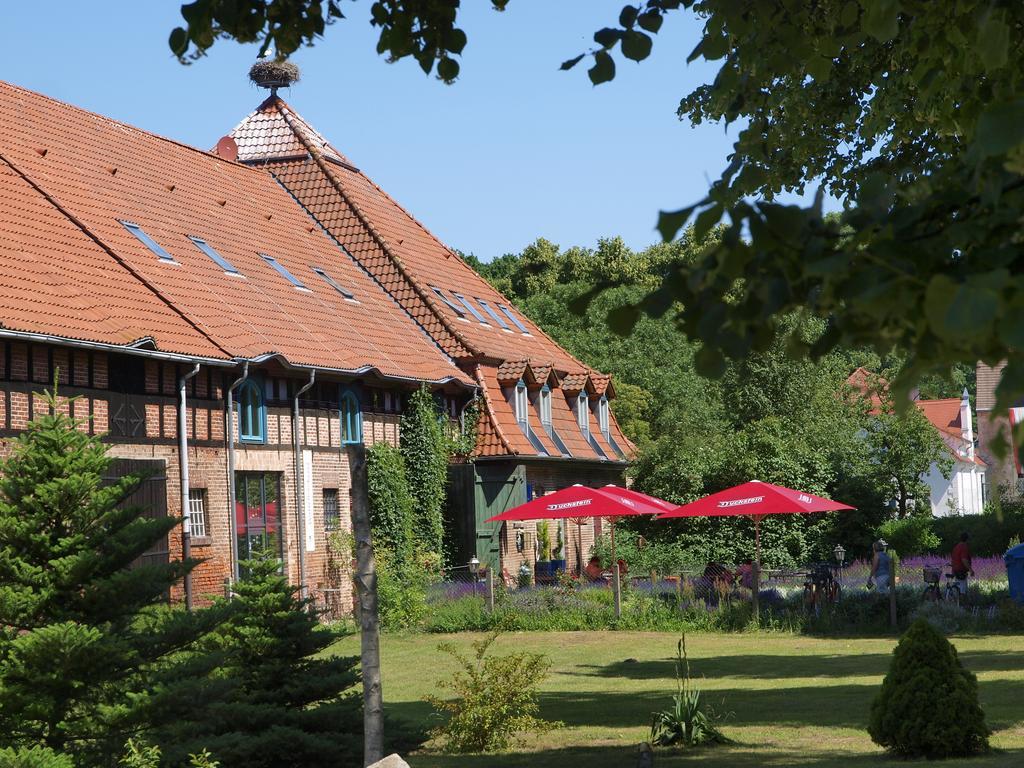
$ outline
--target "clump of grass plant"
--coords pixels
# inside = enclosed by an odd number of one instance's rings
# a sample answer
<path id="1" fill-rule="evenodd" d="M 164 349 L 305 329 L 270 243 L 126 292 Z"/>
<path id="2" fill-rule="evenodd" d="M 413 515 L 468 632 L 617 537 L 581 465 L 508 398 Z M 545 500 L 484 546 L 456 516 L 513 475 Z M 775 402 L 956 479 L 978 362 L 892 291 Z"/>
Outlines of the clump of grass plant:
<path id="1" fill-rule="evenodd" d="M 673 703 L 671 708 L 653 714 L 650 741 L 655 746 L 693 746 L 730 743 L 716 724 L 718 719 L 707 705 L 700 688 L 694 686 L 691 677 L 684 633 L 678 641 L 675 665 L 677 690 L 672 699 Z"/>

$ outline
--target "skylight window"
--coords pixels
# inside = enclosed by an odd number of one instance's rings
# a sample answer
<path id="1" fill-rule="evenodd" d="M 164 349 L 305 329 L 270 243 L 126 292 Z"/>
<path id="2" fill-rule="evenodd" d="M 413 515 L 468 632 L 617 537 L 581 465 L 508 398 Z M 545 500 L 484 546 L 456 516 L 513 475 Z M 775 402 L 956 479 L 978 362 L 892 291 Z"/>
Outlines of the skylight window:
<path id="1" fill-rule="evenodd" d="M 466 297 L 453 291 L 453 295 L 465 307 L 480 324 L 485 325 L 490 325 L 484 317 Z"/>
<path id="2" fill-rule="evenodd" d="M 514 314 L 508 306 L 498 304 L 498 307 L 501 311 L 523 334 L 530 335 L 529 331 L 525 326 Z"/>
<path id="3" fill-rule="evenodd" d="M 482 299 L 476 298 L 477 302 L 481 305 L 490 317 L 494 319 L 498 326 L 505 330 L 511 330 L 508 325 L 496 311 L 491 307 L 489 303 Z"/>
<path id="4" fill-rule="evenodd" d="M 177 264 L 174 258 L 138 225 L 124 220 L 119 220 L 122 225 L 135 237 L 163 262 Z"/>
<path id="5" fill-rule="evenodd" d="M 308 291 L 309 289 L 293 275 L 281 264 L 274 258 L 266 254 L 260 254 L 261 257 L 281 275 L 294 285 L 294 287 L 301 290 Z"/>
<path id="6" fill-rule="evenodd" d="M 218 253 L 215 249 L 202 239 L 197 237 L 189 236 L 189 238 L 197 247 L 201 251 L 222 269 L 227 273 L 231 274 L 238 275 L 239 271 L 229 262 Z"/>
<path id="7" fill-rule="evenodd" d="M 314 265 L 311 270 L 318 275 L 341 295 L 347 300 L 354 301 L 354 294 L 335 281 L 325 270 Z"/>
<path id="8" fill-rule="evenodd" d="M 455 312 L 457 316 L 461 318 L 465 316 L 465 311 L 459 306 L 453 302 L 445 295 L 441 289 L 433 286 L 431 286 L 432 291 L 451 309 Z"/>

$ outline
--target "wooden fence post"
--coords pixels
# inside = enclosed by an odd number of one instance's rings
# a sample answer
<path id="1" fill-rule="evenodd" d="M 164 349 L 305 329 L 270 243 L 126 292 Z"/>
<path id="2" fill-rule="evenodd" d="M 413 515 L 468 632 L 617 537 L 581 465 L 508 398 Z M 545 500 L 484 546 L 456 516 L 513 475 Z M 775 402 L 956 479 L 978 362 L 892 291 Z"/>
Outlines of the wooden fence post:
<path id="1" fill-rule="evenodd" d="M 493 613 L 494 609 L 494 592 L 495 588 L 493 571 L 493 567 L 488 567 L 486 571 L 487 608 L 489 613 Z"/>
<path id="2" fill-rule="evenodd" d="M 890 554 L 890 587 L 889 591 L 890 599 L 890 621 L 893 629 L 898 629 L 897 601 L 896 596 L 898 565 L 898 557 Z"/>
<path id="3" fill-rule="evenodd" d="M 352 498 L 351 503 L 352 528 L 355 544 L 356 567 L 354 577 L 359 603 L 359 620 L 361 632 L 361 669 L 363 685 L 364 719 L 364 766 L 368 766 L 383 759 L 383 710 L 380 659 L 377 578 L 370 526 L 365 447 L 361 444 L 349 447 Z"/>

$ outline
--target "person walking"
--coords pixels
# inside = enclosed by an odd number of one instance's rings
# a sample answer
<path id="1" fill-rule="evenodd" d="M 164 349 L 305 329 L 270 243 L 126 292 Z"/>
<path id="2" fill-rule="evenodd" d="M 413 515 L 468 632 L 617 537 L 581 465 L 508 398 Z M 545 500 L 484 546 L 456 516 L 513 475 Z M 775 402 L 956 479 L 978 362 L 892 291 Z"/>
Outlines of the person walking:
<path id="1" fill-rule="evenodd" d="M 880 595 L 887 595 L 891 585 L 891 558 L 886 550 L 887 544 L 882 538 L 873 543 L 873 557 L 871 569 L 867 582 L 868 589 L 875 587 Z"/>
<path id="2" fill-rule="evenodd" d="M 968 575 L 972 577 L 975 575 L 973 568 L 972 556 L 969 544 L 969 536 L 968 532 L 963 532 L 958 543 L 954 547 L 951 554 L 951 570 L 954 577 L 962 599 L 967 597 Z"/>

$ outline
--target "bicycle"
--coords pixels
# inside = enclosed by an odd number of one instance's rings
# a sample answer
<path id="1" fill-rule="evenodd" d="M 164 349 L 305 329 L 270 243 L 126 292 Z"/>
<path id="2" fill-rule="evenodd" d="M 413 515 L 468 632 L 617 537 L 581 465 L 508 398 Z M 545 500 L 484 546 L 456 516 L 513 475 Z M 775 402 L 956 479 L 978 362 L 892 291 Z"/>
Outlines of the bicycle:
<path id="1" fill-rule="evenodd" d="M 944 590 L 940 590 L 939 582 L 944 570 L 937 567 L 923 567 L 923 576 L 926 585 L 923 594 L 923 600 L 937 603 L 940 599 L 958 606 L 963 596 L 957 579 L 951 571 L 944 574 L 946 583 Z"/>
<path id="2" fill-rule="evenodd" d="M 804 586 L 804 602 L 806 607 L 813 609 L 816 615 L 820 616 L 823 604 L 836 605 L 841 601 L 841 586 L 836 576 L 836 567 L 827 563 L 813 564 L 806 576 Z"/>

